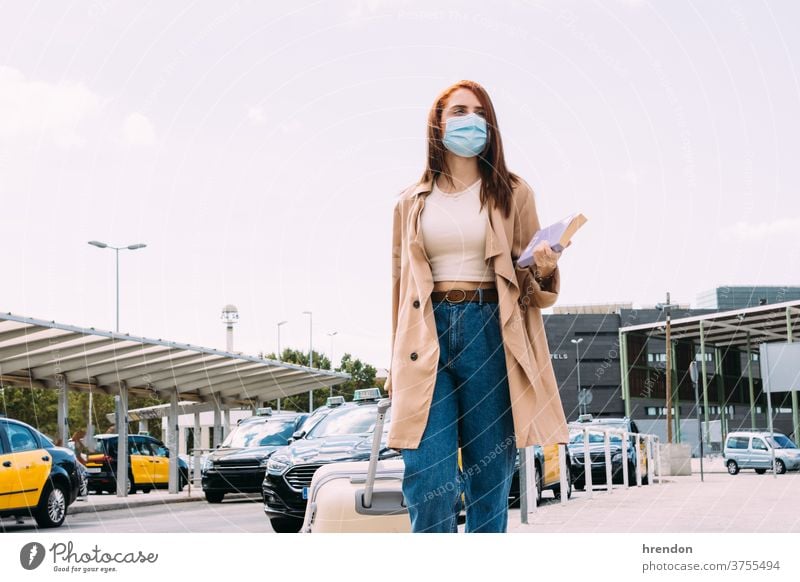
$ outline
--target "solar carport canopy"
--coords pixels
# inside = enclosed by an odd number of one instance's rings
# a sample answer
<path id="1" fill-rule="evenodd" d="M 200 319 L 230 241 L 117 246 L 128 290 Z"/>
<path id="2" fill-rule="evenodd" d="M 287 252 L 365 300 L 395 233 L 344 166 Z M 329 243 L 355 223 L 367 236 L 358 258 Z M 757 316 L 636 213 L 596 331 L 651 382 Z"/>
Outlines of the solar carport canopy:
<path id="1" fill-rule="evenodd" d="M 129 392 L 164 396 L 176 391 L 182 401 L 213 402 L 227 406 L 252 405 L 256 399 L 261 401 L 284 397 L 342 383 L 351 377 L 347 374 L 327 371 L 198 346 L 56 323 L 6 313 L 0 315 L 0 379 L 5 384 L 65 387 L 78 390 L 96 390 L 111 394 L 119 392 L 121 386 L 126 386 Z"/>

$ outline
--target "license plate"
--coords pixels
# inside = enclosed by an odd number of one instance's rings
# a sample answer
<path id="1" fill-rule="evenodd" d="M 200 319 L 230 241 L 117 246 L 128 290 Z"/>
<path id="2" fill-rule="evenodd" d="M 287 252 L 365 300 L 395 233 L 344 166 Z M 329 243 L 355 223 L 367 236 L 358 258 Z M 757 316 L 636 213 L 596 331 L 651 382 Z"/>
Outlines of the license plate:
<path id="1" fill-rule="evenodd" d="M 99 473 L 101 472 L 101 468 L 93 467 L 86 467 L 86 471 L 89 473 Z"/>
<path id="2" fill-rule="evenodd" d="M 304 499 L 308 499 L 308 487 L 303 487 L 302 492 L 302 498 Z"/>

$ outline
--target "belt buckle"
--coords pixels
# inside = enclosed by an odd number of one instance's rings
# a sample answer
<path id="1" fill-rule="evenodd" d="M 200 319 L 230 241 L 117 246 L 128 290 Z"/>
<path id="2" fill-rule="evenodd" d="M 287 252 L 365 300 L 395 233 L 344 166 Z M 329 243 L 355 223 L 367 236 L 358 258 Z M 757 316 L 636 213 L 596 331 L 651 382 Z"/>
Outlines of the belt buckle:
<path id="1" fill-rule="evenodd" d="M 467 295 L 465 290 L 461 289 L 451 289 L 446 292 L 445 297 L 444 297 L 447 302 L 451 304 L 455 304 L 463 302 L 466 298 Z M 449 299 L 449 295 L 450 291 L 459 291 L 463 294 L 460 300 L 456 301 Z"/>

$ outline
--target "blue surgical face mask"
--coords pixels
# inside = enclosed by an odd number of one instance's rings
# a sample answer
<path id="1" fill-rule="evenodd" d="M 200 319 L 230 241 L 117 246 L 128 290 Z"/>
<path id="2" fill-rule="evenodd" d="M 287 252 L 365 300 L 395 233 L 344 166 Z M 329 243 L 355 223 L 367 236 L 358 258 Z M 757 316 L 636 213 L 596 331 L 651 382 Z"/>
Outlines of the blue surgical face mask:
<path id="1" fill-rule="evenodd" d="M 467 115 L 452 117 L 447 120 L 443 143 L 446 148 L 455 154 L 464 157 L 474 157 L 484 150 L 487 140 L 487 129 L 485 119 L 474 112 Z"/>

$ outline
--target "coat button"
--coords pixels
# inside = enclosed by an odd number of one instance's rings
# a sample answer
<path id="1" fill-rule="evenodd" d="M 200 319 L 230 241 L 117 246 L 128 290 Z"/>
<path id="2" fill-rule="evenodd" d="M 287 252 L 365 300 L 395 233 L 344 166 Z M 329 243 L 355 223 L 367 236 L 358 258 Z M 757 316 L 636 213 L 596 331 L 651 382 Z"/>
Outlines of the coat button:
<path id="1" fill-rule="evenodd" d="M 416 352 L 412 352 L 410 355 L 410 359 L 414 361 L 417 359 L 418 355 Z"/>
<path id="2" fill-rule="evenodd" d="M 419 308 L 420 306 L 420 301 L 418 300 L 414 300 L 413 305 L 414 308 Z"/>

